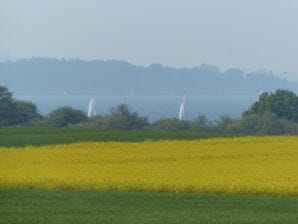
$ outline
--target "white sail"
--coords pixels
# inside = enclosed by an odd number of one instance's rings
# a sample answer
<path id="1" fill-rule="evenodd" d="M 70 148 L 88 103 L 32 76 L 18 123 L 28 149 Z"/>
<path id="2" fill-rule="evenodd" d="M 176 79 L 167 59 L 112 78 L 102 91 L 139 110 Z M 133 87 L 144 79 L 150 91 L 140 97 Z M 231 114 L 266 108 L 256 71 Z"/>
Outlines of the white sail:
<path id="1" fill-rule="evenodd" d="M 132 90 L 130 94 L 130 97 L 134 97 L 134 91 Z"/>
<path id="2" fill-rule="evenodd" d="M 95 102 L 94 98 L 91 98 L 89 102 L 88 111 L 88 115 L 87 113 L 88 117 L 92 117 L 96 116 L 95 106 Z"/>
<path id="3" fill-rule="evenodd" d="M 260 90 L 258 95 L 258 99 L 259 101 L 260 97 L 264 92 L 263 88 L 261 89 Z"/>
<path id="4" fill-rule="evenodd" d="M 259 96 L 263 94 L 264 90 L 262 88 L 259 92 Z"/>
<path id="5" fill-rule="evenodd" d="M 181 103 L 179 113 L 179 120 L 183 120 L 184 122 L 185 118 L 185 96 L 184 96 Z"/>

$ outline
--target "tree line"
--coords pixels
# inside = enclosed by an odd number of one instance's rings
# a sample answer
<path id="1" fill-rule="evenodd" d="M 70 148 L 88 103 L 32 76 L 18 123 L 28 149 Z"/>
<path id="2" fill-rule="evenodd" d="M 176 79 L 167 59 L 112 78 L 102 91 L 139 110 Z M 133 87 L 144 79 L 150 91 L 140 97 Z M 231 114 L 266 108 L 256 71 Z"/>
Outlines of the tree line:
<path id="1" fill-rule="evenodd" d="M 141 130 L 164 131 L 172 131 L 176 132 L 183 131 L 213 133 L 244 134 L 298 134 L 298 98 L 294 92 L 288 90 L 280 89 L 273 93 L 263 93 L 259 98 L 248 110 L 244 111 L 240 118 L 233 119 L 228 116 L 222 116 L 218 121 L 210 121 L 204 116 L 198 116 L 195 120 L 189 121 L 182 121 L 175 118 L 170 118 L 162 119 L 149 123 L 148 118 L 131 111 L 126 104 L 121 104 L 111 109 L 111 113 L 104 115 L 98 115 L 89 119 L 84 111 L 75 109 L 67 106 L 56 109 L 45 116 L 40 115 L 36 106 L 30 102 L 20 101 L 13 98 L 13 94 L 5 86 L 0 86 L 0 126 L 28 126 L 51 127 L 73 127 L 96 128 L 104 130 Z"/>

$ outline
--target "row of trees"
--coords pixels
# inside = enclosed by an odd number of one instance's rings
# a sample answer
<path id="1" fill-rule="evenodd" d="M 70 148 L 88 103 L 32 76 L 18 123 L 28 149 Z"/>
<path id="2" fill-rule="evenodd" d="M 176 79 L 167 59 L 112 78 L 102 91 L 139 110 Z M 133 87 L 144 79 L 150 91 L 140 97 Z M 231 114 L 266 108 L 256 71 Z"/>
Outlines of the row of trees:
<path id="1" fill-rule="evenodd" d="M 85 112 L 81 110 L 77 110 L 67 106 L 59 108 L 51 112 L 46 116 L 39 115 L 36 105 L 30 102 L 20 101 L 13 98 L 13 94 L 6 87 L 0 86 L 0 126 L 44 126 L 55 127 L 82 126 L 106 129 L 133 130 L 139 130 L 148 125 L 148 119 L 139 115 L 137 112 L 131 112 L 125 104 L 122 104 L 117 107 L 112 109 L 110 115 L 100 115 L 94 118 L 90 119 L 87 117 Z"/>
<path id="2" fill-rule="evenodd" d="M 36 105 L 30 102 L 21 101 L 13 99 L 13 95 L 6 87 L 0 86 L 0 126 L 22 125 L 26 125 L 35 120 L 41 119 L 41 115 L 38 113 Z"/>
<path id="3" fill-rule="evenodd" d="M 110 114 L 104 115 L 99 115 L 91 119 L 86 116 L 85 112 L 68 107 L 59 108 L 51 112 L 45 117 L 39 114 L 35 105 L 30 102 L 19 101 L 14 99 L 12 93 L 5 87 L 0 87 L 0 125 L 5 126 L 16 125 L 62 127 L 78 127 L 97 128 L 107 130 L 144 130 L 142 129 L 157 131 L 186 131 L 227 133 L 236 134 L 298 134 L 298 98 L 293 92 L 286 90 L 278 90 L 274 93 L 263 93 L 255 103 L 246 111 L 242 115 L 239 119 L 232 119 L 227 116 L 223 116 L 216 122 L 209 121 L 205 116 L 198 116 L 194 121 L 181 121 L 174 118 L 166 119 L 162 119 L 149 124 L 147 117 L 140 116 L 137 112 L 131 112 L 126 104 L 122 104 L 112 109 Z"/>

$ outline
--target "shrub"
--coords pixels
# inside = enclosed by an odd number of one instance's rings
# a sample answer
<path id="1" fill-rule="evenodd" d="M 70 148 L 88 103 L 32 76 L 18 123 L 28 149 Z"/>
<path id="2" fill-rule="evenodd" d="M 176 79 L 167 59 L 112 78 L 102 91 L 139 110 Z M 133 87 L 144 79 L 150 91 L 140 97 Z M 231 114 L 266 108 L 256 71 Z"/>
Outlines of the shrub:
<path id="1" fill-rule="evenodd" d="M 55 127 L 64 127 L 68 126 L 72 124 L 76 124 L 78 123 L 87 121 L 87 119 L 88 119 L 84 111 L 74 109 L 68 106 L 65 107 L 62 107 L 55 110 L 48 114 L 45 121 L 45 125 Z"/>
<path id="2" fill-rule="evenodd" d="M 186 121 L 182 121 L 178 119 L 174 118 L 170 118 L 168 119 L 162 119 L 155 122 L 150 126 L 150 129 L 158 131 L 181 131 L 190 130 L 190 123 Z"/>

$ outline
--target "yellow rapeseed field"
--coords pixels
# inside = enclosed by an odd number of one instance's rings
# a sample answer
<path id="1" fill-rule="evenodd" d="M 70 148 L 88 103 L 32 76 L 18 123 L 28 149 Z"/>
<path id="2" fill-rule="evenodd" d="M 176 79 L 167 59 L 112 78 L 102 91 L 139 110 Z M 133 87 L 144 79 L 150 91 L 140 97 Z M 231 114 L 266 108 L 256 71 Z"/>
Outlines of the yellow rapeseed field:
<path id="1" fill-rule="evenodd" d="M 5 188 L 29 188 L 29 187 L 46 189 L 61 188 L 90 189 L 127 191 L 163 191 L 186 192 L 214 192 L 237 193 L 257 193 L 289 195 L 298 195 L 298 137 L 248 137 L 211 139 L 192 141 L 168 141 L 133 143 L 116 142 L 88 143 L 82 143 L 37 147 L 15 148 L 0 148 L 0 187 Z"/>

